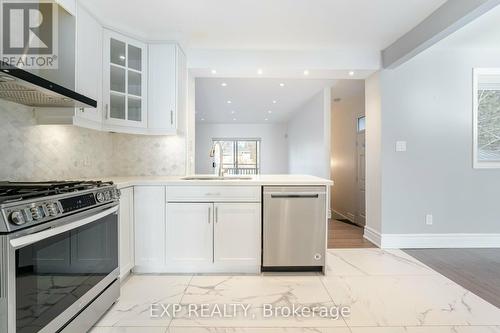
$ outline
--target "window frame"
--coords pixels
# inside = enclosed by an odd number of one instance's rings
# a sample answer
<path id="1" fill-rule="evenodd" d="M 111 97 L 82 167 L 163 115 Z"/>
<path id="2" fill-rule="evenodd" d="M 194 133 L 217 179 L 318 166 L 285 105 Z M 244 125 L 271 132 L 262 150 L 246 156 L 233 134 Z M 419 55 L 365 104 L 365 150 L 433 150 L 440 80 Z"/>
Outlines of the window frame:
<path id="1" fill-rule="evenodd" d="M 366 115 L 358 115 L 356 118 L 356 127 L 357 133 L 364 133 L 366 130 Z M 364 123 L 365 125 L 363 129 L 360 129 L 360 120 L 363 119 L 364 119 Z"/>
<path id="2" fill-rule="evenodd" d="M 479 161 L 479 151 L 478 147 L 479 143 L 479 119 L 478 121 L 479 113 L 479 77 L 482 75 L 500 75 L 500 68 L 474 68 L 473 71 L 473 138 L 473 169 L 496 169 L 500 168 L 500 161 Z"/>
<path id="3" fill-rule="evenodd" d="M 257 149 L 257 161 L 255 169 L 256 171 L 255 175 L 259 175 L 261 172 L 261 160 L 262 142 L 261 138 L 212 138 L 212 144 L 219 141 L 232 141 L 234 149 L 233 154 L 233 161 L 234 159 L 233 169 L 240 169 L 238 166 L 238 142 L 243 142 L 248 141 L 257 143 L 256 147 Z M 251 169 L 249 168 L 241 168 L 244 169 Z"/>

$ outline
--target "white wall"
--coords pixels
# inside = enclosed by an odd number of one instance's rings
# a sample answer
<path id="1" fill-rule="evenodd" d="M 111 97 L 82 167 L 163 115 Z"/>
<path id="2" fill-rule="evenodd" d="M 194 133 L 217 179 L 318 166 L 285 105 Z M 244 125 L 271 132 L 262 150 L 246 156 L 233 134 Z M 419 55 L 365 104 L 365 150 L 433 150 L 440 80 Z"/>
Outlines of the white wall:
<path id="1" fill-rule="evenodd" d="M 282 174 L 287 173 L 288 167 L 288 152 L 286 136 L 286 124 L 206 124 L 198 122 L 196 124 L 196 174 L 210 174 L 214 173 L 209 156 L 209 151 L 211 147 L 213 138 L 261 138 L 261 174 Z"/>
<path id="2" fill-rule="evenodd" d="M 363 90 L 360 94 L 342 98 L 341 101 L 332 103 L 331 136 L 331 146 L 332 150 L 331 155 L 331 178 L 336 185 L 332 187 L 331 198 L 331 206 L 334 211 L 353 221 L 358 214 L 359 208 L 358 198 L 359 194 L 357 180 L 357 140 L 358 136 L 357 121 L 358 117 L 365 114 L 365 98 Z"/>
<path id="3" fill-rule="evenodd" d="M 306 174 L 330 179 L 330 131 L 331 97 L 330 88 L 326 88 L 316 95 L 305 104 L 297 110 L 288 123 L 288 152 L 289 166 L 288 170 L 290 174 Z"/>
<path id="4" fill-rule="evenodd" d="M 365 102 L 366 128 L 365 132 L 366 152 L 366 220 L 365 233 L 371 230 L 377 233 L 382 233 L 382 172 L 381 157 L 382 115 L 382 102 L 380 77 L 380 73 L 376 73 L 370 77 L 365 82 Z"/>
<path id="5" fill-rule="evenodd" d="M 466 48 L 433 48 L 395 70 L 382 72 L 383 99 L 382 104 L 382 189 L 383 233 L 500 233 L 500 212 L 499 208 L 500 186 L 500 170 L 476 170 L 472 168 L 473 121 L 472 88 L 472 68 L 477 67 L 500 67 L 500 49 Z M 396 153 L 394 147 L 396 140 L 407 140 L 409 150 L 405 153 Z M 434 214 L 434 226 L 425 225 L 425 214 Z"/>

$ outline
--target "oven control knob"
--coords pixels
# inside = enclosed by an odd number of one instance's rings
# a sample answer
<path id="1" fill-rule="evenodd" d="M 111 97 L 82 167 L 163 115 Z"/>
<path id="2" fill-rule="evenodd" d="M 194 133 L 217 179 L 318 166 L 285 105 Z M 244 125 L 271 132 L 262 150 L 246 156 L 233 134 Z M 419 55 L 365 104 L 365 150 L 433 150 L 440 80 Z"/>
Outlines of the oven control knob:
<path id="1" fill-rule="evenodd" d="M 105 193 L 104 191 L 105 196 L 105 200 L 108 201 L 110 201 L 112 199 L 112 195 L 110 191 L 106 191 Z"/>
<path id="2" fill-rule="evenodd" d="M 103 192 L 98 192 L 96 195 L 96 199 L 98 203 L 103 203 L 105 200 L 105 196 Z"/>
<path id="3" fill-rule="evenodd" d="M 21 211 L 15 211 L 10 214 L 10 222 L 16 225 L 21 225 L 27 222 L 26 221 L 24 217 L 24 216 Z"/>
<path id="4" fill-rule="evenodd" d="M 50 216 L 54 216 L 58 215 L 59 211 L 58 207 L 56 203 L 48 203 L 46 207 L 48 212 Z"/>
<path id="5" fill-rule="evenodd" d="M 30 208 L 30 211 L 34 220 L 38 220 L 43 218 L 44 217 L 43 213 L 43 209 L 40 205 L 40 207 L 34 207 Z"/>
<path id="6" fill-rule="evenodd" d="M 120 190 L 116 189 L 115 188 L 112 192 L 112 197 L 114 200 L 118 200 L 120 197 Z"/>

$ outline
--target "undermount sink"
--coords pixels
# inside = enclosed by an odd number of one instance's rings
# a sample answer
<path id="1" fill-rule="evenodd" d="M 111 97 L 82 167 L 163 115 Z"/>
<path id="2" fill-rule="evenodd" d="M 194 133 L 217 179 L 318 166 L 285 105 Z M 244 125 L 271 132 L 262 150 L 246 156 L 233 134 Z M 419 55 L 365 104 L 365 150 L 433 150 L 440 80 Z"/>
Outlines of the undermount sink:
<path id="1" fill-rule="evenodd" d="M 190 176 L 186 177 L 183 177 L 182 180 L 251 180 L 252 178 L 253 177 L 245 176 L 227 176 L 223 177 L 213 176 Z"/>

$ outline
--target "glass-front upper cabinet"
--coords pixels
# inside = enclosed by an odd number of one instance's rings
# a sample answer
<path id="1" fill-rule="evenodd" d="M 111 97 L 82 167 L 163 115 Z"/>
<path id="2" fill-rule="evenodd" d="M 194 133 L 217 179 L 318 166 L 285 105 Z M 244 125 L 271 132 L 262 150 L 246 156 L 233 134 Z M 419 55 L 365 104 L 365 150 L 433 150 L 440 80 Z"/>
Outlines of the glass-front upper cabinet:
<path id="1" fill-rule="evenodd" d="M 140 127 L 147 127 L 147 98 L 146 94 L 147 78 L 147 46 L 143 43 L 109 30 L 105 30 L 104 33 L 104 104 L 105 120 L 106 124 L 113 126 Z"/>

